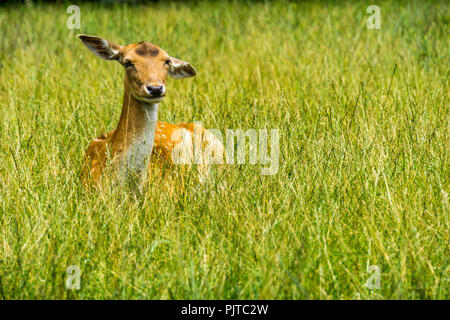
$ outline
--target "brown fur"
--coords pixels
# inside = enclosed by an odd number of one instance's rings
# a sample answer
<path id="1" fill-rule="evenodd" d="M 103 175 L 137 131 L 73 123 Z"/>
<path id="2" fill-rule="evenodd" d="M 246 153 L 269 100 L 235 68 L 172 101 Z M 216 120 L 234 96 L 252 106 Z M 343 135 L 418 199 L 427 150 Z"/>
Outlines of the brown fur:
<path id="1" fill-rule="evenodd" d="M 140 137 L 145 129 L 145 107 L 147 99 L 154 99 L 144 88 L 149 85 L 165 85 L 168 74 L 175 78 L 183 78 L 195 75 L 196 71 L 189 63 L 169 56 L 165 51 L 150 43 L 142 42 L 125 46 L 120 46 L 104 39 L 92 36 L 80 35 L 79 37 L 87 47 L 97 55 L 108 60 L 116 60 L 125 67 L 124 90 L 124 95 L 122 112 L 116 129 L 106 134 L 101 135 L 91 142 L 87 149 L 81 175 L 83 183 L 87 185 L 100 179 L 109 159 L 114 164 L 120 162 L 135 140 Z M 176 130 L 183 129 L 187 130 L 191 133 L 192 137 L 196 136 L 203 142 L 203 135 L 207 132 L 204 128 L 188 123 L 171 124 L 163 122 L 157 122 L 153 148 L 150 163 L 156 160 L 172 164 L 172 150 L 182 139 L 179 135 L 173 134 Z M 223 146 L 220 142 L 214 141 L 214 148 L 223 153 Z M 127 61 L 132 64 L 127 66 Z"/>
<path id="2" fill-rule="evenodd" d="M 153 57 L 158 56 L 159 52 L 159 49 L 155 46 L 152 45 L 145 42 L 142 42 L 137 45 L 136 52 L 139 55 L 144 56 L 148 56 Z"/>
<path id="3" fill-rule="evenodd" d="M 200 141 L 204 141 L 203 136 L 207 130 L 202 127 L 195 128 L 194 124 L 190 123 L 182 123 L 174 124 L 158 121 L 155 135 L 155 139 L 151 157 L 151 161 L 149 166 L 155 165 L 155 163 L 162 162 L 172 165 L 174 165 L 171 154 L 174 148 L 180 141 L 179 137 L 172 139 L 174 131 L 181 129 L 186 129 L 193 135 L 191 136 L 197 135 Z M 91 142 L 86 151 L 81 177 L 84 183 L 86 184 L 90 181 L 98 181 L 100 178 L 104 168 L 106 167 L 108 155 L 108 150 L 112 150 L 112 144 L 113 146 L 112 138 L 115 134 L 115 130 L 108 133 L 98 136 L 95 140 Z"/>

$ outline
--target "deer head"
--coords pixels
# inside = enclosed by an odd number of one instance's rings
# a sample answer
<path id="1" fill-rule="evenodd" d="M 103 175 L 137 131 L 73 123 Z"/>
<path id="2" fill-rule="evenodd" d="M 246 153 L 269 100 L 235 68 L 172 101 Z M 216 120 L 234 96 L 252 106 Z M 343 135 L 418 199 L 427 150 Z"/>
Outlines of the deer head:
<path id="1" fill-rule="evenodd" d="M 192 65 L 186 62 L 170 56 L 163 50 L 157 46 L 148 42 L 141 42 L 124 46 L 119 45 L 105 39 L 99 37 L 82 34 L 77 36 L 93 53 L 102 58 L 108 60 L 117 60 L 125 69 L 125 89 L 129 91 L 136 99 L 147 103 L 156 103 L 162 101 L 166 94 L 166 79 L 168 75 L 174 78 L 181 78 L 192 77 L 196 75 L 196 71 Z"/>

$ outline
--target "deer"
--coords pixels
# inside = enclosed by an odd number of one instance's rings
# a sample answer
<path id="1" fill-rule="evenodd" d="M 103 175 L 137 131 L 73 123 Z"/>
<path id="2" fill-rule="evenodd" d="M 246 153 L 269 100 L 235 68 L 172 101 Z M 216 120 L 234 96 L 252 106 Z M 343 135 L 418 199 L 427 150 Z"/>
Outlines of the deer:
<path id="1" fill-rule="evenodd" d="M 208 150 L 209 155 L 214 154 L 213 159 L 218 159 L 223 155 L 224 149 L 222 142 L 202 126 L 198 124 L 182 122 L 174 124 L 158 121 L 158 113 L 159 103 L 163 101 L 166 94 L 166 79 L 168 75 L 173 78 L 178 79 L 193 77 L 198 73 L 190 63 L 170 56 L 161 48 L 151 43 L 143 41 L 122 46 L 100 37 L 82 34 L 77 36 L 87 48 L 100 58 L 118 62 L 125 69 L 124 82 L 124 90 L 122 110 L 118 123 L 115 129 L 94 139 L 89 145 L 85 153 L 84 161 L 81 172 L 81 180 L 85 186 L 99 181 L 108 163 L 126 179 L 137 176 L 141 181 L 145 178 L 153 163 L 166 163 L 170 165 L 179 164 L 174 156 L 175 149 L 190 158 L 188 162 L 192 160 L 192 142 L 200 141 L 201 150 Z M 208 165 L 207 161 L 199 161 L 203 169 Z"/>

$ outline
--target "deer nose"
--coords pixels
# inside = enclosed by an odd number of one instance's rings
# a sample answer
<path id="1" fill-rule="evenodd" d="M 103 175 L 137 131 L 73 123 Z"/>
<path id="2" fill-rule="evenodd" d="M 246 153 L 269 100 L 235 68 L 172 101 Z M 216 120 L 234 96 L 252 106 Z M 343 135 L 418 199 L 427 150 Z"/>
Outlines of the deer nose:
<path id="1" fill-rule="evenodd" d="M 155 97 L 161 96 L 164 92 L 164 85 L 152 86 L 154 85 L 147 85 L 146 88 L 147 93 L 152 96 Z"/>

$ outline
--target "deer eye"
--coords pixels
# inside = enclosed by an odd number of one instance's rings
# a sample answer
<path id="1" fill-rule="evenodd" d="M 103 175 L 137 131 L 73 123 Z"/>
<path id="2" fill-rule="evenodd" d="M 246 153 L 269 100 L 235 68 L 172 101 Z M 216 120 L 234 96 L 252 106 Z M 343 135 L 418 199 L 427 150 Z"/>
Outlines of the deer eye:
<path id="1" fill-rule="evenodd" d="M 164 63 L 166 66 L 169 66 L 171 61 L 170 59 L 166 59 Z"/>
<path id="2" fill-rule="evenodd" d="M 127 60 L 124 62 L 124 67 L 126 68 L 133 67 L 133 63 L 131 61 Z"/>

